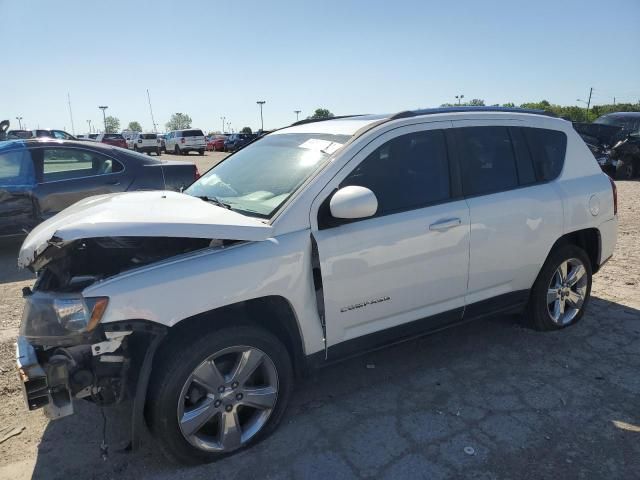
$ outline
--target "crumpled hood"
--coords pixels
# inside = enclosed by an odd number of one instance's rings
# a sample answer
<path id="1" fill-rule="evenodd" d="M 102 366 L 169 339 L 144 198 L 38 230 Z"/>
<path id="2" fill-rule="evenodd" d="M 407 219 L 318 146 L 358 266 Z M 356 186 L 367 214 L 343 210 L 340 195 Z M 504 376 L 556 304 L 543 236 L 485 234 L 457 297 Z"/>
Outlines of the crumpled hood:
<path id="1" fill-rule="evenodd" d="M 95 196 L 81 200 L 34 228 L 24 241 L 19 254 L 18 265 L 23 268 L 29 267 L 34 261 L 51 243 L 62 244 L 81 239 L 104 237 L 162 237 L 207 238 L 225 240 L 260 241 L 269 238 L 272 234 L 272 227 L 259 219 L 251 217 L 223 208 L 189 195 L 170 191 L 144 191 L 119 193 Z"/>

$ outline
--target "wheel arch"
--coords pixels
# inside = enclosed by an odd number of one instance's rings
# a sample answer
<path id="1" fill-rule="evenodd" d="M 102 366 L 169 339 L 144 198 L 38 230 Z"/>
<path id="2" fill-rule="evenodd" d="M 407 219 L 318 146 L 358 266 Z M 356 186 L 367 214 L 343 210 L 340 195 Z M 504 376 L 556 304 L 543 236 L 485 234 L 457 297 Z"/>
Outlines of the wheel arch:
<path id="1" fill-rule="evenodd" d="M 573 245 L 577 246 L 585 251 L 590 260 L 593 273 L 597 273 L 600 267 L 601 259 L 601 236 L 600 232 L 597 228 L 593 227 L 567 233 L 556 240 L 548 253 L 547 258 L 558 248 L 565 245 Z"/>
<path id="2" fill-rule="evenodd" d="M 270 295 L 246 300 L 220 307 L 183 319 L 169 329 L 168 333 L 159 349 L 161 350 L 179 339 L 189 338 L 200 335 L 202 332 L 220 329 L 230 326 L 244 325 L 260 327 L 268 331 L 281 341 L 289 353 L 296 375 L 301 375 L 305 369 L 305 355 L 302 334 L 296 313 L 290 302 L 285 297 L 278 295 Z"/>

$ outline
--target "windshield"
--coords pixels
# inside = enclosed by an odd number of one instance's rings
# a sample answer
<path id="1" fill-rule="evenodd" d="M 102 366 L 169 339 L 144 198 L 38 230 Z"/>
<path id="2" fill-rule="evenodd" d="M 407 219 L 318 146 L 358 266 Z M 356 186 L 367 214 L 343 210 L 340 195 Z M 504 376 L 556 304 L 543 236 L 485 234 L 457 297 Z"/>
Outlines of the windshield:
<path id="1" fill-rule="evenodd" d="M 640 132 L 640 118 L 619 116 L 602 116 L 595 120 L 594 123 L 622 127 L 624 131 L 633 132 Z"/>
<path id="2" fill-rule="evenodd" d="M 266 218 L 271 217 L 275 212 L 326 159 L 349 139 L 349 135 L 313 134 L 296 134 L 269 135 L 239 151 L 210 170 L 187 189 L 185 193 L 195 196 L 218 200 L 230 206 L 231 209 Z"/>

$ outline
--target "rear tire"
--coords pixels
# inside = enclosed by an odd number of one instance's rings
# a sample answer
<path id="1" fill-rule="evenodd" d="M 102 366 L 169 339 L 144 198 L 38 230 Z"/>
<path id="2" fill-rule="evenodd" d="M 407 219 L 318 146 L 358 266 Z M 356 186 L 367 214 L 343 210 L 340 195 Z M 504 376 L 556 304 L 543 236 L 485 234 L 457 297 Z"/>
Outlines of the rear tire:
<path id="1" fill-rule="evenodd" d="M 638 172 L 634 163 L 632 159 L 628 157 L 622 159 L 623 163 L 622 167 L 616 170 L 616 176 L 615 174 L 616 179 L 625 180 L 629 180 L 635 178 Z"/>
<path id="2" fill-rule="evenodd" d="M 193 464 L 212 462 L 233 454 L 263 439 L 275 430 L 283 416 L 293 388 L 293 371 L 288 351 L 277 338 L 265 330 L 250 326 L 237 326 L 178 339 L 157 356 L 160 360 L 153 370 L 147 402 L 150 429 L 164 451 L 182 463 Z"/>
<path id="3" fill-rule="evenodd" d="M 180 155 L 181 153 L 179 148 L 178 145 L 175 145 L 174 150 L 174 154 L 176 155 Z"/>
<path id="4" fill-rule="evenodd" d="M 204 156 L 205 151 L 204 153 L 204 150 L 199 150 L 198 154 L 202 156 L 203 154 Z"/>
<path id="5" fill-rule="evenodd" d="M 574 245 L 563 245 L 552 251 L 542 268 L 532 288 L 527 312 L 528 322 L 534 328 L 541 331 L 556 330 L 575 324 L 581 319 L 588 304 L 592 283 L 592 267 L 588 255 L 580 248 Z"/>

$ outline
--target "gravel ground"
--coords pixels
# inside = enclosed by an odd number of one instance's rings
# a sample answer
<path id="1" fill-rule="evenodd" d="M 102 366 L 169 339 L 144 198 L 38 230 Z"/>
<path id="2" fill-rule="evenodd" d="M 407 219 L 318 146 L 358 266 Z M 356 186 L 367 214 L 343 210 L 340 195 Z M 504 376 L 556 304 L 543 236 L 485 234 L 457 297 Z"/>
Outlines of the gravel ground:
<path id="1" fill-rule="evenodd" d="M 80 402 L 77 415 L 48 423 L 40 412 L 25 412 L 15 372 L 13 344 L 22 309 L 20 289 L 33 283 L 29 275 L 15 271 L 16 242 L 5 244 L 0 253 L 0 432 L 9 427 L 25 428 L 20 434 L 0 444 L 0 478 L 159 478 L 163 479 L 234 478 L 480 478 L 638 478 L 640 467 L 640 258 L 640 182 L 618 182 L 620 229 L 615 256 L 594 279 L 592 304 L 580 324 L 555 333 L 537 333 L 520 325 L 520 317 L 498 317 L 460 327 L 325 368 L 299 383 L 287 416 L 279 430 L 262 444 L 212 465 L 184 469 L 166 461 L 146 436 L 141 451 L 132 454 L 121 452 L 128 435 L 126 406 L 106 410 L 110 457 L 104 462 L 99 453 L 102 420 L 97 407 Z M 213 163 L 218 160 L 208 155 L 195 161 Z"/>

